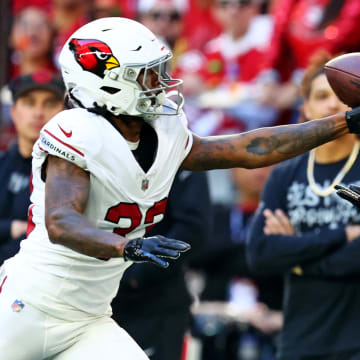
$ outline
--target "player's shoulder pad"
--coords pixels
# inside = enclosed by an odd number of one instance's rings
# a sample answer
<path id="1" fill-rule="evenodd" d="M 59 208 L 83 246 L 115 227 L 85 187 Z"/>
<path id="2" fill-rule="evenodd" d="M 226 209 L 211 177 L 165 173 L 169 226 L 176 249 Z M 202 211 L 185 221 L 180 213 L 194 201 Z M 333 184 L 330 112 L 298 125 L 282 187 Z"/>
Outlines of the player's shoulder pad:
<path id="1" fill-rule="evenodd" d="M 53 155 L 75 163 L 79 166 L 86 168 L 86 162 L 101 150 L 103 139 L 101 135 L 101 122 L 104 121 L 101 117 L 91 113 L 84 109 L 71 109 L 62 111 L 52 118 L 42 129 L 40 133 L 40 137 L 39 146 L 40 150 Z"/>

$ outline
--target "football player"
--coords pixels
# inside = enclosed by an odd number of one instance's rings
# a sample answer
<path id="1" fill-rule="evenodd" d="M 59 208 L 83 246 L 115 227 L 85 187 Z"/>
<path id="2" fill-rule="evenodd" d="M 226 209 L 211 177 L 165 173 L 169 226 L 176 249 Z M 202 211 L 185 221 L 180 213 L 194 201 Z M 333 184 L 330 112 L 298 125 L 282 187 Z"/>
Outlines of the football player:
<path id="1" fill-rule="evenodd" d="M 186 243 L 158 236 L 144 238 L 145 232 L 163 217 L 170 186 L 178 169 L 197 170 L 238 167 L 253 168 L 265 166 L 290 158 L 343 135 L 351 130 L 360 132 L 358 111 L 354 110 L 303 124 L 260 129 L 246 133 L 219 137 L 200 138 L 188 130 L 186 117 L 182 110 L 181 80 L 171 78 L 165 70 L 172 53 L 146 28 L 137 22 L 123 18 L 103 18 L 85 25 L 76 31 L 65 44 L 59 59 L 70 102 L 75 108 L 63 111 L 51 119 L 43 128 L 33 150 L 32 190 L 27 239 L 22 242 L 19 253 L 5 262 L 0 272 L 0 351 L 2 359 L 11 360 L 37 359 L 70 360 L 126 359 L 138 360 L 147 358 L 138 345 L 110 317 L 110 303 L 116 292 L 123 273 L 133 262 L 149 261 L 163 267 L 168 266 L 166 258 L 176 258 L 190 247 Z"/>

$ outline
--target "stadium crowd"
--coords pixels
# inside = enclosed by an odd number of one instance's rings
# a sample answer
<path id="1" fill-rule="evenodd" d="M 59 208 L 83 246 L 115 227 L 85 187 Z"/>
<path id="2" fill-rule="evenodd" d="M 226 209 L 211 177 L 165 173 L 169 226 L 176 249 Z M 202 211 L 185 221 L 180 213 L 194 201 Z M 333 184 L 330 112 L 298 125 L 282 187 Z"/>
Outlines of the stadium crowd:
<path id="1" fill-rule="evenodd" d="M 178 174 L 170 197 L 164 222 L 155 226 L 151 232 L 189 242 L 193 248 L 185 258 L 165 271 L 150 264 L 134 264 L 125 274 L 113 304 L 114 319 L 129 332 L 153 360 L 274 360 L 277 353 L 281 360 L 360 359 L 360 345 L 356 345 L 357 321 L 360 293 L 357 287 L 358 271 L 346 268 L 356 255 L 356 245 L 360 240 L 360 219 L 356 211 L 335 196 L 332 181 L 350 157 L 354 171 L 347 171 L 339 181 L 346 184 L 360 181 L 355 170 L 358 159 L 358 139 L 352 135 L 345 140 L 316 153 L 312 170 L 316 175 L 315 191 L 306 174 L 306 154 L 281 167 L 249 170 L 243 169 L 210 171 L 206 176 L 184 171 Z M 29 191 L 31 149 L 43 124 L 62 109 L 63 86 L 60 79 L 58 56 L 65 42 L 74 31 L 91 20 L 115 16 L 127 17 L 143 23 L 171 49 L 174 55 L 169 73 L 184 80 L 185 109 L 191 131 L 201 136 L 230 134 L 268 126 L 301 122 L 339 112 L 344 104 L 311 112 L 307 106 L 313 100 L 318 108 L 335 97 L 322 73 L 325 85 L 316 83 L 318 72 L 309 80 L 309 66 L 317 59 L 360 50 L 360 2 L 356 0 L 15 0 L 7 2 L 7 8 L 0 16 L 7 29 L 8 43 L 3 43 L 1 52 L 0 173 L 0 263 L 17 252 L 20 240 L 25 238 Z M 320 87 L 315 100 L 311 99 L 313 86 Z M 331 184 L 331 192 L 316 191 L 318 186 L 326 188 Z M 307 295 L 313 292 L 312 303 L 306 307 Z M 338 157 L 326 155 L 326 151 L 342 153 Z M 336 258 L 337 252 L 349 258 Z M 162 338 L 165 331 L 170 338 Z"/>

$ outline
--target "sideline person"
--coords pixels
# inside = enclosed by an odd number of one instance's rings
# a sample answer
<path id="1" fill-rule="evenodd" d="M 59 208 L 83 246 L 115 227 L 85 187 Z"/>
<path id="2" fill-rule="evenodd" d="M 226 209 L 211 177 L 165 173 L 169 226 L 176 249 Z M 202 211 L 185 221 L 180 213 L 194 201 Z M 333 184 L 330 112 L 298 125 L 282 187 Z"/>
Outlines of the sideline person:
<path id="1" fill-rule="evenodd" d="M 271 174 L 263 192 L 262 205 L 258 210 L 251 229 L 247 249 L 249 262 L 252 269 L 259 272 L 274 273 L 283 273 L 285 278 L 283 306 L 284 325 L 280 335 L 278 351 L 278 359 L 308 360 L 312 359 L 323 360 L 360 360 L 360 349 L 357 333 L 360 318 L 358 309 L 360 293 L 358 283 L 358 254 L 360 247 L 360 214 L 348 203 L 335 195 L 335 185 L 359 182 L 360 178 L 359 138 L 353 134 L 347 134 L 281 165 Z M 325 52 L 315 58 L 305 73 L 302 85 L 304 99 L 303 112 L 307 120 L 319 118 L 347 110 L 347 106 L 341 102 L 331 88 L 326 78 L 323 67 L 330 58 Z"/>
<path id="2" fill-rule="evenodd" d="M 63 109 L 65 86 L 59 77 L 47 71 L 39 71 L 31 74 L 19 76 L 11 81 L 10 88 L 13 99 L 13 104 L 11 110 L 11 116 L 17 132 L 17 141 L 0 158 L 0 265 L 8 258 L 16 254 L 19 249 L 19 243 L 25 236 L 27 225 L 27 214 L 30 203 L 30 189 L 29 184 L 31 169 L 31 157 L 33 145 L 39 136 L 40 130 L 52 117 Z"/>

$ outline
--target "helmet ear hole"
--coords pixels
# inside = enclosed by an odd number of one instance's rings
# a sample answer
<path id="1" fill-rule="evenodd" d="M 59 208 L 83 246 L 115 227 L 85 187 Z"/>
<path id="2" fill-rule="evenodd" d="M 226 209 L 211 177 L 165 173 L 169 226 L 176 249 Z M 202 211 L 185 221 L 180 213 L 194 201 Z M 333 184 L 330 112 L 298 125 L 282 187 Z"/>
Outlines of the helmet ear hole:
<path id="1" fill-rule="evenodd" d="M 119 92 L 120 90 L 120 89 L 112 87 L 106 86 L 102 86 L 100 89 L 110 94 L 115 94 Z"/>

